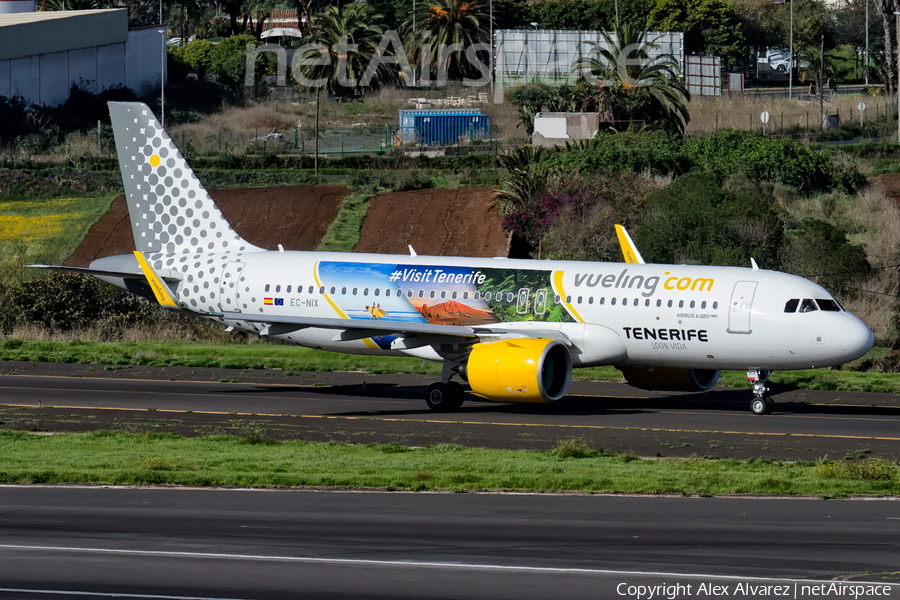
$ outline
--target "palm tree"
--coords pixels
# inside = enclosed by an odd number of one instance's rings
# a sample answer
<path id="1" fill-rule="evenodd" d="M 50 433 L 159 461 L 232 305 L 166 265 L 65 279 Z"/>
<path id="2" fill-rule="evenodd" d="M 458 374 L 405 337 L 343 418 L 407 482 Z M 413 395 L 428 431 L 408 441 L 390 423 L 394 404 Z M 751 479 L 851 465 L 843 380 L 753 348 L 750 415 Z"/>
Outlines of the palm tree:
<path id="1" fill-rule="evenodd" d="M 655 39 L 648 41 L 645 33 L 632 23 L 624 23 L 611 35 L 607 32 L 602 32 L 604 41 L 594 46 L 586 57 L 576 60 L 571 71 L 590 75 L 595 87 L 585 104 L 594 103 L 603 121 L 609 123 L 643 121 L 646 125 L 662 128 L 682 134 L 690 118 L 686 103 L 690 98 L 689 93 L 679 79 L 680 68 L 676 59 L 670 54 L 660 54 L 651 59 L 649 51 L 660 48 Z"/>
<path id="2" fill-rule="evenodd" d="M 418 3 L 415 12 L 406 23 L 407 37 L 407 44 L 412 60 L 421 65 L 425 56 L 429 69 L 437 68 L 438 79 L 447 78 L 451 79 L 477 75 L 481 72 L 466 59 L 466 50 L 476 44 L 489 44 L 489 19 L 485 9 L 486 3 L 479 0 L 423 0 Z M 488 55 L 488 49 L 485 45 L 481 51 L 483 59 Z"/>
<path id="3" fill-rule="evenodd" d="M 378 50 L 384 29 L 380 26 L 381 15 L 376 14 L 369 4 L 356 2 L 343 5 L 331 5 L 313 17 L 308 41 L 315 46 L 307 49 L 302 58 L 318 63 L 302 66 L 301 71 L 308 80 L 324 79 L 327 87 L 332 94 L 340 96 L 358 96 L 366 88 L 376 87 L 390 77 L 388 70 L 379 64 L 372 66 L 372 71 L 367 73 Z"/>

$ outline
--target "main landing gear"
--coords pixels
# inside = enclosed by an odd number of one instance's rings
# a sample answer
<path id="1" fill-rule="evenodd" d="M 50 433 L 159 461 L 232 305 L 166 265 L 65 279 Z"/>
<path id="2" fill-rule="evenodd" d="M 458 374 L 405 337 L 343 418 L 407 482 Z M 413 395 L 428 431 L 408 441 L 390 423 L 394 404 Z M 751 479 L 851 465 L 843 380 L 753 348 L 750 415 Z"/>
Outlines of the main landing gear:
<path id="1" fill-rule="evenodd" d="M 429 386 L 426 398 L 426 403 L 431 410 L 442 412 L 454 411 L 459 409 L 465 401 L 465 391 L 463 386 L 459 382 L 449 380 L 455 373 L 455 364 L 448 361 L 444 361 L 442 372 L 442 381 L 434 383 Z"/>
<path id="2" fill-rule="evenodd" d="M 765 385 L 772 371 L 753 370 L 747 370 L 747 378 L 753 385 L 753 393 L 754 397 L 750 405 L 750 409 L 753 414 L 760 415 L 766 415 L 771 413 L 774 408 L 775 404 L 771 397 L 768 396 L 769 388 Z"/>

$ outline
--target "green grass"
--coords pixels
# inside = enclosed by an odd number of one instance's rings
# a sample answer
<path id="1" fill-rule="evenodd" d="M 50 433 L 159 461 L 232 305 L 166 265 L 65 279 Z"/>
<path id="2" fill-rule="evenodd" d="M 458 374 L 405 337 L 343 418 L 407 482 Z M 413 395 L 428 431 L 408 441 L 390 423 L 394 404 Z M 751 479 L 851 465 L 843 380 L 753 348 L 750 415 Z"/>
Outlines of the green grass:
<path id="1" fill-rule="evenodd" d="M 248 369 L 279 369 L 301 371 L 360 371 L 370 373 L 400 373 L 440 375 L 440 366 L 429 361 L 423 367 L 421 359 L 398 357 L 349 355 L 272 343 L 236 344 L 209 344 L 142 342 L 96 342 L 31 341 L 11 339 L 0 342 L 0 360 L 127 365 L 206 367 Z M 859 372 L 846 370 L 817 369 L 813 370 L 775 372 L 770 381 L 771 386 L 786 388 L 900 393 L 900 373 Z M 580 381 L 624 381 L 621 372 L 611 366 L 579 369 L 573 370 L 573 379 Z M 749 387 L 744 371 L 724 371 L 719 384 L 734 387 Z"/>
<path id="2" fill-rule="evenodd" d="M 327 230 L 316 250 L 323 251 L 351 252 L 359 241 L 361 232 L 362 224 L 369 207 L 368 201 L 373 194 L 365 192 L 355 192 L 345 197 L 342 201 L 338 214 Z"/>
<path id="3" fill-rule="evenodd" d="M 357 356 L 278 344 L 239 344 L 227 345 L 147 342 L 108 342 L 104 343 L 8 340 L 0 342 L 0 360 L 128 365 L 203 367 L 247 369 L 279 369 L 301 371 L 362 371 L 370 373 L 387 373 L 440 374 L 440 367 L 435 363 L 427 363 L 423 368 L 421 359 L 393 357 Z"/>
<path id="4" fill-rule="evenodd" d="M 223 436 L 185 438 L 172 434 L 133 434 L 107 431 L 41 437 L 21 431 L 0 431 L 0 483 L 76 483 L 138 485 L 157 484 L 211 486 L 377 488 L 392 490 L 516 490 L 541 492 L 562 491 L 708 495 L 719 494 L 800 494 L 833 497 L 865 495 L 897 495 L 900 491 L 897 464 L 873 458 L 848 468 L 830 463 L 785 463 L 763 460 L 643 460 L 632 455 L 576 454 L 541 451 L 479 449 L 445 445 L 411 449 L 396 444 L 363 446 L 331 443 L 284 442 Z"/>
<path id="5" fill-rule="evenodd" d="M 93 197 L 41 198 L 5 198 L 0 201 L 0 273 L 7 273 L 21 269 L 22 264 L 47 262 L 56 263 L 68 257 L 77 247 L 93 224 L 107 211 L 115 194 L 105 194 Z"/>

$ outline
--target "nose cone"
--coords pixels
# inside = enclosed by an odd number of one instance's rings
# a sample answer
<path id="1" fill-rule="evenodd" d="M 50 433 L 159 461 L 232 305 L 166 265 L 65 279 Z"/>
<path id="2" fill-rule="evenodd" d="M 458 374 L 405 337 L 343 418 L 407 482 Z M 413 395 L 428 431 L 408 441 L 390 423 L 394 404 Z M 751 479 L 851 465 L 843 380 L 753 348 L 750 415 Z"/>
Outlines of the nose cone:
<path id="1" fill-rule="evenodd" d="M 843 360 L 848 361 L 854 360 L 862 356 L 871 349 L 874 344 L 874 337 L 868 326 L 854 315 L 852 319 L 843 324 L 840 331 L 840 346 Z"/>

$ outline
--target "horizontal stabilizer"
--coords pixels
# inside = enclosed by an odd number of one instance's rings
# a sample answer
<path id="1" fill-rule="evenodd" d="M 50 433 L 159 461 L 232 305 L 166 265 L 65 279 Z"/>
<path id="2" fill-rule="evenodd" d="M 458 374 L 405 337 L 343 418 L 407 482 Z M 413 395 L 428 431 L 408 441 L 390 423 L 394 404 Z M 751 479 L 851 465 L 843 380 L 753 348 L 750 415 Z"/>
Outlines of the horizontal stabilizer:
<path id="1" fill-rule="evenodd" d="M 131 279 L 146 280 L 145 275 L 140 272 L 113 271 L 89 268 L 65 266 L 45 265 L 33 264 L 35 265 L 26 265 L 27 268 L 35 268 L 77 274 L 83 274 L 101 277 L 112 277 L 126 279 Z M 162 276 L 162 280 L 169 282 L 176 282 L 182 280 L 177 277 Z"/>

